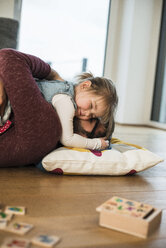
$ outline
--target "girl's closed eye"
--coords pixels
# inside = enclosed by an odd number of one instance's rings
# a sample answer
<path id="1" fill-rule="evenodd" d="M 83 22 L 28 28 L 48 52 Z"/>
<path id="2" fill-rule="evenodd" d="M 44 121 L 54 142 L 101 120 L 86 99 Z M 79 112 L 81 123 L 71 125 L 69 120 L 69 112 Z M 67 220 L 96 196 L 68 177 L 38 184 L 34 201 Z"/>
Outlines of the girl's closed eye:
<path id="1" fill-rule="evenodd" d="M 95 107 L 94 103 L 91 103 L 90 108 L 90 109 L 95 111 L 96 110 Z"/>

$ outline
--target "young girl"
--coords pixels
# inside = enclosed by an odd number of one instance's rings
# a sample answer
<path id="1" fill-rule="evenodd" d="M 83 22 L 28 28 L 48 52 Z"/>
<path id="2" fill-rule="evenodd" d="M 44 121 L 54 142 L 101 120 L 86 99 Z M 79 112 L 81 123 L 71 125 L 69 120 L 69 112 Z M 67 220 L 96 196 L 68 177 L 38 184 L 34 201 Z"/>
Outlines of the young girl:
<path id="1" fill-rule="evenodd" d="M 109 125 L 107 133 L 107 137 L 111 135 L 110 130 L 112 130 L 114 112 L 117 104 L 117 96 L 115 87 L 111 81 L 105 78 L 99 77 L 95 77 L 90 73 L 84 73 L 78 76 L 75 84 L 63 80 L 59 81 L 41 81 L 37 82 L 38 85 L 42 93 L 47 101 L 52 103 L 57 112 L 61 122 L 62 128 L 62 135 L 60 140 L 63 145 L 73 147 L 78 147 L 98 150 L 99 149 L 103 149 L 108 148 L 109 142 L 103 138 L 96 138 L 92 139 L 83 137 L 73 132 L 73 120 L 74 116 L 80 119 L 87 120 L 93 118 L 100 118 L 103 123 Z"/>

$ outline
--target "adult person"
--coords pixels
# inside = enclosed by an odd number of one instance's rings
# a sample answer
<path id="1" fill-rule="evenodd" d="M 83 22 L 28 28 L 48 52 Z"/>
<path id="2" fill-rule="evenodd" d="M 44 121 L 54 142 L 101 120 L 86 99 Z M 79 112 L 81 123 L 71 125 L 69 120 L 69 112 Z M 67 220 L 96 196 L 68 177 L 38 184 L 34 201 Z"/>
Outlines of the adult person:
<path id="1" fill-rule="evenodd" d="M 34 78 L 44 79 L 42 78 L 53 79 L 59 79 L 59 74 L 52 70 L 49 65 L 45 63 L 40 59 L 31 55 L 28 57 L 11 49 L 0 49 L 0 106 L 1 124 L 0 131 L 1 129 L 0 138 L 0 165 L 1 167 L 26 165 L 39 162 L 43 157 L 57 147 L 62 132 L 60 120 L 56 112 L 49 103 L 45 101 L 40 92 Z M 5 108 L 10 105 L 12 109 L 11 114 L 9 110 Z M 8 115 L 4 118 L 4 114 Z M 8 119 L 6 124 L 6 118 Z"/>
<path id="2" fill-rule="evenodd" d="M 101 122 L 98 118 L 94 118 L 87 120 L 80 119 L 76 117 L 74 119 L 74 132 L 81 135 L 82 136 L 89 138 L 93 138 L 106 137 L 107 131 L 107 129 Z M 112 131 L 113 133 L 113 130 Z"/>

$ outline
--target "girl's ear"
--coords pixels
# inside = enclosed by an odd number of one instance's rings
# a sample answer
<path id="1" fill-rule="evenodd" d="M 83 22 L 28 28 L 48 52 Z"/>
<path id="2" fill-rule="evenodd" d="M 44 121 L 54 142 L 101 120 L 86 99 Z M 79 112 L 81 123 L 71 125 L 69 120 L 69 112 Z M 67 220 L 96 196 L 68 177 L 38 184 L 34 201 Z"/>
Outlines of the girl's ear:
<path id="1" fill-rule="evenodd" d="M 92 86 L 90 85 L 92 84 L 90 80 L 89 80 L 82 82 L 80 85 L 81 89 L 86 89 Z"/>

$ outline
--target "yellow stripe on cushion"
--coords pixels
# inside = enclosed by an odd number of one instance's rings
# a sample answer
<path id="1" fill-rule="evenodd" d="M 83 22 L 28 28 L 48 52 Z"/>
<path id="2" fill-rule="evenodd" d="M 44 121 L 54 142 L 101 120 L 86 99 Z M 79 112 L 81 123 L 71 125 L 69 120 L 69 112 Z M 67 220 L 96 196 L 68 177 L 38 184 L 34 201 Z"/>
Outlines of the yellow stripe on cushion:
<path id="1" fill-rule="evenodd" d="M 135 147 L 139 149 L 146 150 L 148 150 L 138 145 L 125 142 L 116 138 L 112 138 L 111 141 L 112 144 L 125 144 L 126 145 Z"/>
<path id="2" fill-rule="evenodd" d="M 76 148 L 68 147 L 64 147 L 64 148 L 72 150 L 74 150 L 82 152 L 92 152 L 90 150 L 82 148 Z"/>

